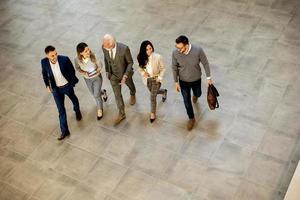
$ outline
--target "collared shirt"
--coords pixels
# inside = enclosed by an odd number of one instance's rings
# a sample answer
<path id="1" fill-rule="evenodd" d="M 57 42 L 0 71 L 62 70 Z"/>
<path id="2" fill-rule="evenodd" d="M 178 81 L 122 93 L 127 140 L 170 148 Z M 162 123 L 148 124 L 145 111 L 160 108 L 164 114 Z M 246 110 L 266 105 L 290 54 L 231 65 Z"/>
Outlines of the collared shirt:
<path id="1" fill-rule="evenodd" d="M 186 55 L 188 55 L 192 47 L 192 44 L 189 44 L 189 48 L 187 52 L 183 53 Z"/>
<path id="2" fill-rule="evenodd" d="M 50 62 L 50 59 L 49 62 L 52 70 L 52 74 L 53 73 L 56 84 L 58 87 L 66 85 L 68 82 L 63 75 L 60 69 L 60 67 L 58 61 L 54 64 Z"/>
<path id="3" fill-rule="evenodd" d="M 109 49 L 109 54 L 112 59 L 115 59 L 116 51 L 117 47 L 117 43 L 115 43 L 115 47 L 110 50 Z M 114 55 L 111 55 L 112 54 Z"/>

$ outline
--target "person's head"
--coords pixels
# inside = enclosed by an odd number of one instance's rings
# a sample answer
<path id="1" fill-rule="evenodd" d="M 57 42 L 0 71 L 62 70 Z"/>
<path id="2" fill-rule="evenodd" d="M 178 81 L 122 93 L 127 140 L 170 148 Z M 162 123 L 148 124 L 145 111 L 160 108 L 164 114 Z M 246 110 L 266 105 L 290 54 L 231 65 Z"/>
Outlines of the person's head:
<path id="1" fill-rule="evenodd" d="M 154 48 L 152 43 L 150 41 L 146 40 L 141 43 L 141 44 L 139 53 L 137 57 L 139 64 L 140 67 L 145 67 L 145 65 L 146 65 L 148 61 L 148 57 L 154 52 Z"/>
<path id="2" fill-rule="evenodd" d="M 86 43 L 82 42 L 78 44 L 76 48 L 77 52 L 77 55 L 80 61 L 81 60 L 84 58 L 90 58 L 91 51 Z"/>
<path id="3" fill-rule="evenodd" d="M 76 48 L 77 52 L 77 56 L 80 61 L 82 61 L 83 57 L 85 60 L 86 58 L 90 58 L 92 62 L 96 62 L 96 59 L 94 54 L 86 43 L 82 42 L 78 44 Z"/>
<path id="4" fill-rule="evenodd" d="M 115 46 L 116 40 L 113 36 L 109 34 L 105 34 L 103 38 L 103 48 L 109 50 L 114 48 Z"/>
<path id="5" fill-rule="evenodd" d="M 57 61 L 58 55 L 55 49 L 56 48 L 50 45 L 46 47 L 44 51 L 51 63 L 55 64 Z"/>
<path id="6" fill-rule="evenodd" d="M 189 41 L 187 37 L 183 35 L 180 36 L 175 40 L 176 44 L 175 46 L 181 54 L 182 53 L 183 53 L 187 51 L 189 46 Z"/>

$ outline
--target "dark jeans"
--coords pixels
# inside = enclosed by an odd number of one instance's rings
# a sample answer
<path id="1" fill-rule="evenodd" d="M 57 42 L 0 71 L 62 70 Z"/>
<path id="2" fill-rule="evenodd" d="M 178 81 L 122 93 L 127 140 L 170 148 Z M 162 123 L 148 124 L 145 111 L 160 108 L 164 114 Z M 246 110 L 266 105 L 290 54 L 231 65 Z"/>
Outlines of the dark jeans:
<path id="1" fill-rule="evenodd" d="M 202 93 L 201 88 L 201 79 L 198 80 L 193 82 L 187 82 L 179 80 L 179 82 L 181 89 L 181 93 L 183 97 L 186 110 L 186 111 L 188 115 L 189 119 L 193 119 L 194 118 L 193 105 L 192 107 L 191 96 L 191 88 L 195 97 L 200 97 Z"/>
<path id="2" fill-rule="evenodd" d="M 75 94 L 74 91 L 73 87 L 69 84 L 68 85 L 62 88 L 55 88 L 52 93 L 59 113 L 59 117 L 61 132 L 63 133 L 67 133 L 65 132 L 69 131 L 67 121 L 67 117 L 65 108 L 64 103 L 65 95 L 67 95 L 69 97 L 73 104 L 73 110 L 76 112 L 80 111 L 79 103 L 78 99 Z"/>

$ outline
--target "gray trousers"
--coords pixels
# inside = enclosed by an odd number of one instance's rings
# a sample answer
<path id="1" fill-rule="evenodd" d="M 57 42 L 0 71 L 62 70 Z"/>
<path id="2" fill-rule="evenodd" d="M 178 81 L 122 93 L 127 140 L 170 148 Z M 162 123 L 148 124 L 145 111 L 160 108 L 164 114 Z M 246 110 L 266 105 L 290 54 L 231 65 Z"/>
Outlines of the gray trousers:
<path id="1" fill-rule="evenodd" d="M 147 86 L 150 92 L 151 109 L 151 112 L 154 113 L 156 112 L 157 99 L 156 101 L 157 94 L 164 94 L 165 90 L 164 89 L 160 89 L 161 85 L 161 83 L 156 81 L 156 78 L 148 78 L 147 81 Z"/>
<path id="2" fill-rule="evenodd" d="M 123 98 L 121 91 L 121 86 L 120 84 L 121 80 L 115 76 L 113 74 L 110 79 L 110 80 L 115 97 L 115 100 L 117 104 L 117 106 L 119 110 L 119 115 L 125 115 L 125 108 Z M 126 84 L 128 87 L 130 91 L 130 95 L 135 95 L 136 91 L 136 89 L 133 81 L 132 76 L 128 76 L 127 81 L 126 79 Z"/>
<path id="3" fill-rule="evenodd" d="M 101 73 L 99 76 L 89 79 L 84 78 L 85 81 L 88 88 L 90 92 L 94 97 L 96 101 L 97 107 L 99 109 L 103 109 L 103 102 L 101 97 L 102 93 L 102 89 L 101 91 L 103 79 Z"/>

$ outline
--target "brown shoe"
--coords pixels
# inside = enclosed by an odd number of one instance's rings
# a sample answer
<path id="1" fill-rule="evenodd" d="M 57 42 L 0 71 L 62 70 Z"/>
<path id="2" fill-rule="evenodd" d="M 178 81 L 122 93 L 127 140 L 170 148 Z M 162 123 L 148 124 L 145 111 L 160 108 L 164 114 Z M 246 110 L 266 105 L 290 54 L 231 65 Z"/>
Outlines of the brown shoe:
<path id="1" fill-rule="evenodd" d="M 193 95 L 192 100 L 194 104 L 197 103 L 198 97 L 194 96 Z"/>
<path id="2" fill-rule="evenodd" d="M 136 96 L 135 95 L 131 95 L 130 101 L 130 105 L 134 105 L 136 102 Z"/>
<path id="3" fill-rule="evenodd" d="M 123 115 L 119 115 L 115 121 L 114 124 L 114 126 L 118 125 L 120 122 L 126 118 L 125 114 Z"/>
<path id="4" fill-rule="evenodd" d="M 188 124 L 187 122 L 187 127 L 188 131 L 192 130 L 194 126 L 195 122 L 195 121 L 194 117 L 193 119 L 189 119 Z"/>

